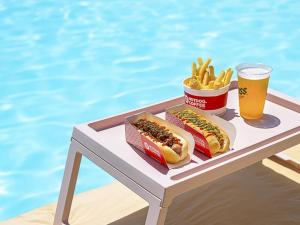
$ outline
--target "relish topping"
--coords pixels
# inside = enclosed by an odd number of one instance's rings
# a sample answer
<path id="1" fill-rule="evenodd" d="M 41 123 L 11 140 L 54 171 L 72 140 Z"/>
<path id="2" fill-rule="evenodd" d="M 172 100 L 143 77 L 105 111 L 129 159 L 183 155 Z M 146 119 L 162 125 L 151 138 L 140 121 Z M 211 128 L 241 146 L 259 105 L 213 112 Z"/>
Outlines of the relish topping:
<path id="1" fill-rule="evenodd" d="M 141 130 L 143 134 L 149 136 L 155 140 L 161 142 L 163 146 L 167 146 L 173 149 L 176 153 L 180 154 L 182 145 L 179 138 L 177 138 L 170 132 L 169 131 L 165 126 L 161 126 L 155 122 L 149 121 L 145 119 L 140 119 L 136 122 L 132 124 Z"/>
<path id="2" fill-rule="evenodd" d="M 183 121 L 186 121 L 193 124 L 194 125 L 207 132 L 206 137 L 207 137 L 213 134 L 216 136 L 222 147 L 224 142 L 224 141 L 220 131 L 218 127 L 212 124 L 206 120 L 201 118 L 199 115 L 191 110 L 189 110 L 185 109 L 185 110 L 178 112 L 174 112 L 173 114 Z"/>

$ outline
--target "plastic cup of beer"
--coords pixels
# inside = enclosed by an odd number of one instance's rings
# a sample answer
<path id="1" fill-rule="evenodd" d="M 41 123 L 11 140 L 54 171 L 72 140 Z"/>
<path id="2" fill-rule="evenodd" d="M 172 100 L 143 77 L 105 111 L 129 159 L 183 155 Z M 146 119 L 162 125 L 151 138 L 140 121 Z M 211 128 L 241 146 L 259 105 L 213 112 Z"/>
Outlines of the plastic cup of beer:
<path id="1" fill-rule="evenodd" d="M 270 75 L 272 71 L 272 68 L 266 65 L 260 64 L 248 64 L 244 63 L 237 66 L 236 68 L 238 75 L 239 104 L 240 114 L 244 119 L 251 120 L 259 119 L 263 116 L 263 112 L 266 98 L 269 79 Z"/>

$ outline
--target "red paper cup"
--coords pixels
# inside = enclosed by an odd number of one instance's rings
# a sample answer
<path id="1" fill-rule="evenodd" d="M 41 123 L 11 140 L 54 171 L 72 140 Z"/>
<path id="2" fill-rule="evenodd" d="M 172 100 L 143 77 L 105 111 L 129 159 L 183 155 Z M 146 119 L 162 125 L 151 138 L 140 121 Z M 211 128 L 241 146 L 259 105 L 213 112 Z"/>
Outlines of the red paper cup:
<path id="1" fill-rule="evenodd" d="M 226 86 L 219 89 L 213 90 L 199 90 L 193 89 L 186 85 L 184 81 L 183 82 L 184 88 L 185 102 L 186 104 L 200 109 L 212 114 L 219 115 L 224 114 L 226 110 L 227 99 L 229 90 L 230 84 Z"/>

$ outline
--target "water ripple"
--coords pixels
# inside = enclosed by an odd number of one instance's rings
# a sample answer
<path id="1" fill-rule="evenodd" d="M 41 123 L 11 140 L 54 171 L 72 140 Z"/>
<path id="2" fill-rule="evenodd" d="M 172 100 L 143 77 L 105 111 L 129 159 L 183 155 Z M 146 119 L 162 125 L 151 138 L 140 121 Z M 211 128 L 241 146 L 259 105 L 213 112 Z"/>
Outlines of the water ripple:
<path id="1" fill-rule="evenodd" d="M 183 94 L 181 81 L 190 71 L 191 62 L 200 56 L 213 58 L 217 71 L 229 66 L 233 67 L 240 62 L 262 62 L 272 65 L 275 71 L 271 74 L 270 87 L 286 93 L 300 99 L 300 81 L 298 77 L 300 61 L 299 1 L 262 1 L 251 3 L 244 1 L 236 1 L 232 4 L 221 1 L 132 1 L 119 0 L 111 1 L 39 1 L 35 0 L 17 1 L 0 1 L 1 22 L 0 27 L 0 117 L 0 220 L 14 216 L 57 199 L 73 125 L 118 113 Z M 112 178 L 92 164 L 83 159 L 82 169 L 77 188 L 80 192 L 112 182 Z"/>

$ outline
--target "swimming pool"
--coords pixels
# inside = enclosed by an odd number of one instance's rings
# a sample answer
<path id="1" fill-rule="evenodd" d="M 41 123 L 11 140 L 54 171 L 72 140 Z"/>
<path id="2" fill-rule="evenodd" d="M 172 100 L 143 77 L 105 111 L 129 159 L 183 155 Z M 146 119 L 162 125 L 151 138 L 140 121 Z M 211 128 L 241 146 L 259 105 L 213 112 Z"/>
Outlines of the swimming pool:
<path id="1" fill-rule="evenodd" d="M 271 65 L 274 69 L 270 82 L 271 87 L 300 99 L 300 78 L 298 72 L 300 65 L 300 53 L 299 1 L 232 1 L 219 3 L 207 1 L 145 1 L 141 2 L 125 1 L 39 1 L 35 0 L 13 1 L 0 0 L 0 79 L 0 220 L 4 220 L 45 204 L 57 200 L 65 163 L 69 141 L 73 125 L 118 113 L 182 94 L 180 82 L 190 71 L 191 62 L 199 56 L 212 56 L 217 70 L 243 62 L 261 62 Z M 114 179 L 83 159 L 76 192 L 81 192 L 110 183 Z"/>

